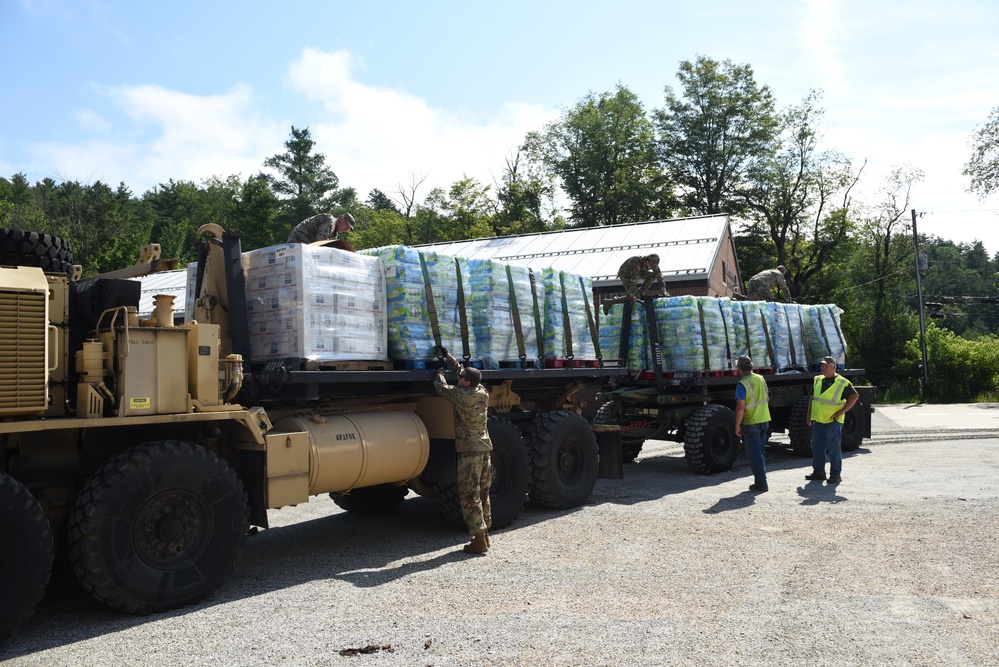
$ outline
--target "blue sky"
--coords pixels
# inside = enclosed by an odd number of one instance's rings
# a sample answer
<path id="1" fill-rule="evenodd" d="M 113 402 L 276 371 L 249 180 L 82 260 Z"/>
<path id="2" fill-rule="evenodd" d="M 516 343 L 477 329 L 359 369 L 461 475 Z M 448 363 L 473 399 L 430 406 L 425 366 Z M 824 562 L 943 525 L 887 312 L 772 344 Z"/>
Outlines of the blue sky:
<path id="1" fill-rule="evenodd" d="M 894 165 L 912 164 L 927 174 L 914 192 L 913 207 L 928 214 L 919 220 L 919 231 L 959 241 L 983 240 L 991 254 L 999 251 L 999 194 L 983 202 L 966 193 L 961 168 L 969 156 L 968 137 L 999 102 L 999 4 L 993 0 L 885 0 L 729 1 L 509 1 L 504 3 L 275 1 L 145 3 L 116 0 L 0 0 L 0 91 L 0 176 L 22 172 L 33 182 L 45 177 L 127 184 L 137 195 L 165 180 L 258 173 L 265 158 L 282 151 L 291 126 L 308 127 L 343 185 L 354 186 L 363 198 L 374 187 L 391 194 L 417 174 L 428 177 L 417 196 L 469 174 L 491 184 L 528 131 L 536 130 L 589 92 L 610 92 L 619 82 L 635 92 L 648 110 L 663 106 L 663 86 L 674 85 L 679 62 L 701 55 L 753 65 L 758 83 L 770 85 L 781 107 L 797 103 L 813 88 L 823 91 L 826 147 L 837 149 L 858 164 L 869 160 L 859 197 L 873 203 L 882 177 Z"/>

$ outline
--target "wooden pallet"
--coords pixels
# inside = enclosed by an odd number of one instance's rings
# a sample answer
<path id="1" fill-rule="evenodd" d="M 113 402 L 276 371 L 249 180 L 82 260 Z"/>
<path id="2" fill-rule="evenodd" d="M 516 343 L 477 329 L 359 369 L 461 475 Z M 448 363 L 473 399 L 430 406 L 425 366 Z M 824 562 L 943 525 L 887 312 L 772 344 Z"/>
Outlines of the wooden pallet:
<path id="1" fill-rule="evenodd" d="M 385 361 L 344 360 L 328 361 L 320 361 L 306 360 L 304 366 L 304 370 L 345 371 L 370 371 L 387 370 L 393 367 L 391 362 Z"/>

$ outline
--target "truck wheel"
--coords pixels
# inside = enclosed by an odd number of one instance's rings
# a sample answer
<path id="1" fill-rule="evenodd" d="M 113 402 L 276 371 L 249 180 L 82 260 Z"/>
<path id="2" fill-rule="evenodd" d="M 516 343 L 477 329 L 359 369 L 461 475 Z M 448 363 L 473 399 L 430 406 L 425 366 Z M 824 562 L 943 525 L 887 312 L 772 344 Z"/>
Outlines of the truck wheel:
<path id="1" fill-rule="evenodd" d="M 857 450 L 860 446 L 863 440 L 861 431 L 862 419 L 862 412 L 865 408 L 859 399 L 850 410 L 845 414 L 842 432 L 842 451 L 847 452 L 851 452 Z"/>
<path id="2" fill-rule="evenodd" d="M 621 425 L 620 415 L 621 407 L 619 402 L 615 401 L 608 401 L 601 406 L 594 417 L 593 422 L 596 425 Z M 622 463 L 627 463 L 634 462 L 641 451 L 644 443 L 643 439 L 626 437 L 622 434 L 621 442 L 622 458 Z"/>
<path id="3" fill-rule="evenodd" d="M 595 485 L 598 468 L 598 448 L 594 434 L 587 421 L 577 414 L 565 411 L 539 413 L 532 423 L 527 436 L 531 462 L 530 500 L 535 504 L 546 508 L 561 509 L 580 506 L 588 499 Z"/>
<path id="4" fill-rule="evenodd" d="M 490 500 L 492 519 L 492 529 L 502 528 L 513 522 L 523 509 L 527 498 L 530 478 L 530 466 L 526 444 L 519 430 L 508 420 L 494 416 L 489 418 L 488 429 L 493 448 L 490 456 L 493 474 L 490 490 Z M 456 483 L 441 483 L 436 486 L 438 501 L 446 518 L 452 525 L 462 528 L 466 526 L 461 510 L 460 497 Z"/>
<path id="5" fill-rule="evenodd" d="M 28 489 L 5 473 L 0 472 L 0 559 L 0 638 L 9 635 L 16 624 L 29 618 L 43 595 L 51 574 L 54 549 L 53 537 L 47 517 L 38 502 Z"/>
<path id="6" fill-rule="evenodd" d="M 793 404 L 789 415 L 787 428 L 791 451 L 796 455 L 808 457 L 812 457 L 811 438 L 811 429 L 806 422 L 809 404 L 811 397 L 801 397 Z"/>
<path id="7" fill-rule="evenodd" d="M 0 264 L 19 266 L 41 267 L 46 272 L 72 274 L 73 259 L 68 242 L 61 238 L 47 234 L 9 229 L 0 229 Z"/>
<path id="8" fill-rule="evenodd" d="M 388 512 L 398 507 L 409 492 L 408 487 L 390 484 L 375 485 L 375 486 L 356 488 L 345 494 L 330 493 L 330 497 L 336 505 L 347 511 L 365 514 L 374 514 Z"/>
<path id="9" fill-rule="evenodd" d="M 146 443 L 129 449 L 108 461 L 91 476 L 78 495 L 69 518 L 69 556 L 81 584 L 95 598 L 113 608 L 132 614 L 146 614 L 180 607 L 197 602 L 218 588 L 232 571 L 245 540 L 249 510 L 242 483 L 227 463 L 209 450 L 189 442 L 171 440 Z"/>
<path id="10" fill-rule="evenodd" d="M 730 408 L 717 404 L 708 404 L 696 409 L 686 421 L 684 444 L 685 456 L 689 466 L 698 473 L 714 473 L 730 470 L 739 454 L 740 442 L 735 433 L 735 414 Z"/>

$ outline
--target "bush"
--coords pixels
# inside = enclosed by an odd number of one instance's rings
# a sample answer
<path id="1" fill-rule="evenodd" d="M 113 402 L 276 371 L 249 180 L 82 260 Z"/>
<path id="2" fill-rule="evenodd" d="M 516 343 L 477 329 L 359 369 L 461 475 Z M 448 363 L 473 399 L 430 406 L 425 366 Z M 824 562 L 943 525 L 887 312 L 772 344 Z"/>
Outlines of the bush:
<path id="1" fill-rule="evenodd" d="M 975 340 L 965 340 L 947 329 L 940 328 L 931 322 L 927 324 L 926 337 L 929 383 L 924 392 L 924 401 L 940 403 L 959 403 L 989 400 L 999 392 L 999 338 L 993 335 L 985 336 Z M 899 370 L 914 378 L 922 378 L 920 340 L 916 337 L 905 344 L 904 357 L 899 360 Z"/>

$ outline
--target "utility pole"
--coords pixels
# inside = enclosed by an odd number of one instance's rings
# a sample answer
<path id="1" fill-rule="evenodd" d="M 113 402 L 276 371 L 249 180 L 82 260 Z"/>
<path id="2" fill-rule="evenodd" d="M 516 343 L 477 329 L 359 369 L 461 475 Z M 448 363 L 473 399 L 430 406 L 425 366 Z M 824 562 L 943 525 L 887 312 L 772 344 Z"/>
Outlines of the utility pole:
<path id="1" fill-rule="evenodd" d="M 918 299 L 919 311 L 920 339 L 922 359 L 923 375 L 923 397 L 924 401 L 929 381 L 926 344 L 925 337 L 925 328 L 923 295 L 921 287 L 920 264 L 920 260 L 916 219 L 916 213 L 915 209 L 911 209 L 912 228 L 914 247 L 914 256 Z"/>

